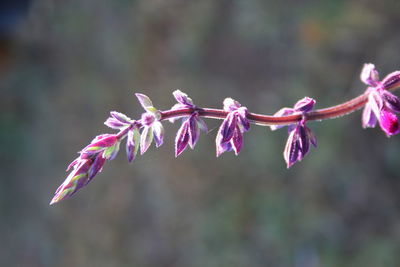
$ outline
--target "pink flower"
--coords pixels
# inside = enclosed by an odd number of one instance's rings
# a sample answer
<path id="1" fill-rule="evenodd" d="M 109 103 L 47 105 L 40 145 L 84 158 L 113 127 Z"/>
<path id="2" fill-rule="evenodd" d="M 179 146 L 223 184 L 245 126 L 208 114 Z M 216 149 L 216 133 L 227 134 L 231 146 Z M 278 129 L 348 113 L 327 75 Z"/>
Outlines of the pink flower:
<path id="1" fill-rule="evenodd" d="M 388 136 L 394 135 L 400 132 L 399 122 L 396 114 L 400 112 L 400 102 L 399 98 L 388 91 L 390 89 L 399 86 L 400 82 L 400 72 L 397 71 L 389 74 L 381 81 L 379 81 L 379 75 L 373 64 L 365 64 L 360 77 L 363 82 L 369 86 L 366 91 L 368 95 L 368 99 L 363 111 L 362 120 L 362 124 L 363 128 L 371 128 L 375 127 L 378 121 L 381 128 L 386 134 Z"/>

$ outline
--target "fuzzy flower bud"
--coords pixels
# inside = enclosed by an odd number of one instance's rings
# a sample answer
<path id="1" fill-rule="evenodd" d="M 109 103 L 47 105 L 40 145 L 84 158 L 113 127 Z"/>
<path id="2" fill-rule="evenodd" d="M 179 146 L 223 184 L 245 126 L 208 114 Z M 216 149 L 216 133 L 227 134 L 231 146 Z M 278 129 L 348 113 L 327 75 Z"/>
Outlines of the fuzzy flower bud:
<path id="1" fill-rule="evenodd" d="M 309 151 L 311 143 L 315 147 L 317 146 L 317 142 L 315 137 L 309 128 L 303 123 L 299 123 L 290 133 L 285 147 L 283 155 L 285 160 L 287 164 L 287 168 L 289 168 L 297 161 L 301 161 L 304 157 Z"/>
<path id="2" fill-rule="evenodd" d="M 377 70 L 375 69 L 375 65 L 370 63 L 366 63 L 368 64 L 364 64 L 363 69 L 360 75 L 360 77 L 361 81 L 370 86 L 374 87 L 378 85 L 379 81 L 379 74 Z"/>
<path id="3" fill-rule="evenodd" d="M 186 148 L 188 144 L 192 150 L 195 146 L 198 140 L 200 135 L 200 131 L 208 132 L 207 127 L 205 123 L 199 116 L 198 111 L 194 111 L 190 116 L 184 116 L 182 120 L 182 124 L 177 133 L 175 140 L 175 157 L 179 156 Z M 190 108 L 195 109 L 196 107 L 193 103 L 192 99 L 188 97 L 188 95 L 184 93 L 179 90 L 175 90 L 173 94 L 178 103 L 171 108 L 173 109 L 186 108 Z"/>
<path id="4" fill-rule="evenodd" d="M 224 120 L 221 125 L 218 131 L 216 139 L 216 154 L 218 158 L 222 153 L 233 150 L 235 152 L 235 156 L 239 154 L 242 147 L 243 141 L 243 133 L 250 129 L 250 124 L 247 118 L 247 114 L 248 112 L 246 107 L 241 107 L 240 103 L 236 101 L 231 98 L 226 98 L 224 101 L 224 110 L 229 113 Z"/>
<path id="5" fill-rule="evenodd" d="M 308 152 L 310 148 L 310 144 L 316 147 L 317 146 L 317 142 L 316 138 L 311 131 L 306 125 L 306 121 L 303 115 L 303 119 L 296 124 L 288 125 L 288 130 L 289 134 L 287 142 L 284 151 L 283 155 L 285 160 L 287 164 L 287 168 L 290 168 L 296 161 L 301 161 Z M 290 115 L 300 111 L 303 114 L 304 114 L 312 110 L 316 102 L 313 98 L 305 97 L 304 98 L 296 102 L 293 108 L 282 108 L 273 115 L 278 117 Z M 271 130 L 275 130 L 286 126 L 274 125 L 270 126 Z"/>
<path id="6" fill-rule="evenodd" d="M 94 138 L 91 143 L 80 152 L 80 156 L 69 165 L 67 172 L 71 167 L 73 169 L 66 179 L 57 190 L 50 204 L 56 203 L 69 197 L 91 181 L 98 172 L 100 172 L 106 160 L 112 160 L 116 155 L 119 149 L 119 141 L 117 136 L 112 134 L 103 134 Z"/>

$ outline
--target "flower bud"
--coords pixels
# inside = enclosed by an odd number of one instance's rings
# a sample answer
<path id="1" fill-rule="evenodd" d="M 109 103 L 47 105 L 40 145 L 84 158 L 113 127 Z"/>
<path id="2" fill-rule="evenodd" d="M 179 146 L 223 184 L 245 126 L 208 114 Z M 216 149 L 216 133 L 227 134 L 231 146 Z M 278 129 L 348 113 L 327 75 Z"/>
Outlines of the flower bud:
<path id="1" fill-rule="evenodd" d="M 391 136 L 396 134 L 399 133 L 400 129 L 400 128 L 397 116 L 393 113 L 385 108 L 383 109 L 382 109 L 379 122 L 382 129 L 387 135 L 387 136 Z"/>
<path id="2" fill-rule="evenodd" d="M 370 63 L 366 64 L 364 64 L 364 66 L 360 76 L 361 81 L 370 86 L 374 87 L 378 85 L 379 78 L 379 74 L 377 70 L 375 69 L 375 65 Z"/>
<path id="3" fill-rule="evenodd" d="M 304 112 L 308 112 L 312 110 L 316 102 L 315 100 L 309 97 L 304 97 L 304 98 L 300 100 L 294 105 L 294 109 L 295 111 Z"/>
<path id="4" fill-rule="evenodd" d="M 382 81 L 382 85 L 383 89 L 388 90 L 396 88 L 400 86 L 400 71 L 396 71 L 387 75 Z"/>

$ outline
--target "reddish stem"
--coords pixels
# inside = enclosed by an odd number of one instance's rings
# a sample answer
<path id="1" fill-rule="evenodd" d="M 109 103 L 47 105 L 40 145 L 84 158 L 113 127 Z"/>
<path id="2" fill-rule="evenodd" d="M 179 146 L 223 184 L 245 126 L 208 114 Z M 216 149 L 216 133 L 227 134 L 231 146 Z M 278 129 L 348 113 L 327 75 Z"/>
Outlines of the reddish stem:
<path id="1" fill-rule="evenodd" d="M 277 117 L 253 113 L 248 112 L 247 118 L 252 122 L 259 125 L 286 125 L 295 123 L 301 120 L 306 115 L 307 121 L 314 120 L 321 120 L 335 118 L 351 113 L 361 108 L 366 104 L 368 95 L 365 93 L 359 96 L 341 104 L 334 106 L 309 112 L 305 114 L 299 113 L 293 115 Z M 190 115 L 195 111 L 197 111 L 201 117 L 217 119 L 223 119 L 227 116 L 228 112 L 220 109 L 200 108 L 184 108 L 182 109 L 161 111 L 161 120 L 163 120 Z"/>

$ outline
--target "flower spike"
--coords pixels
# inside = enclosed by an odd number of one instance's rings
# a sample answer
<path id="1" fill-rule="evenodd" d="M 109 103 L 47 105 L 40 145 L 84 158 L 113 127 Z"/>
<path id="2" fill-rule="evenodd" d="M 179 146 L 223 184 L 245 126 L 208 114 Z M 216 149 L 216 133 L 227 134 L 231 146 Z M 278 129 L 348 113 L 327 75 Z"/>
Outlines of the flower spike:
<path id="1" fill-rule="evenodd" d="M 129 163 L 134 160 L 139 150 L 141 154 L 145 153 L 154 141 L 156 147 L 162 146 L 164 138 L 164 129 L 161 122 L 167 120 L 174 122 L 177 118 L 182 120 L 175 139 L 175 157 L 179 156 L 187 147 L 194 148 L 199 138 L 201 131 L 208 132 L 207 126 L 202 118 L 223 120 L 218 130 L 216 138 L 216 157 L 227 151 L 233 151 L 237 156 L 243 147 L 243 133 L 249 131 L 251 123 L 269 127 L 274 130 L 287 126 L 288 137 L 283 155 L 288 168 L 305 157 L 309 152 L 311 146 L 317 147 L 316 138 L 306 124 L 310 120 L 319 121 L 344 116 L 364 107 L 362 115 L 362 124 L 363 128 L 374 127 L 378 124 L 388 137 L 400 133 L 400 125 L 397 115 L 400 111 L 400 99 L 390 92 L 400 87 L 400 71 L 394 71 L 380 81 L 378 72 L 373 64 L 365 64 L 360 76 L 361 81 L 367 85 L 366 91 L 361 95 L 341 104 L 318 110 L 313 110 L 315 103 L 314 99 L 307 97 L 300 100 L 292 107 L 285 107 L 281 109 L 272 116 L 252 113 L 235 100 L 231 98 L 226 98 L 223 103 L 223 109 L 203 108 L 197 107 L 188 95 L 179 90 L 174 90 L 173 95 L 177 103 L 169 110 L 161 111 L 155 108 L 149 97 L 143 94 L 135 94 L 145 111 L 138 120 L 132 120 L 127 116 L 114 110 L 103 124 L 119 132 L 114 134 L 103 134 L 94 138 L 90 144 L 81 150 L 79 156 L 68 167 L 69 174 L 63 183 L 58 187 L 50 204 L 54 204 L 71 196 L 91 181 L 102 169 L 106 161 L 114 160 L 119 150 L 121 142 L 126 138 L 126 153 Z"/>
<path id="2" fill-rule="evenodd" d="M 106 134 L 95 137 L 93 141 L 80 152 L 80 156 L 69 165 L 67 172 L 71 167 L 73 170 L 62 184 L 57 190 L 50 204 L 54 204 L 71 196 L 81 188 L 89 183 L 99 171 L 100 172 L 106 160 L 113 160 L 119 149 L 119 141 L 117 135 Z"/>

